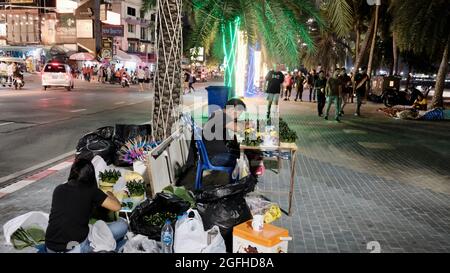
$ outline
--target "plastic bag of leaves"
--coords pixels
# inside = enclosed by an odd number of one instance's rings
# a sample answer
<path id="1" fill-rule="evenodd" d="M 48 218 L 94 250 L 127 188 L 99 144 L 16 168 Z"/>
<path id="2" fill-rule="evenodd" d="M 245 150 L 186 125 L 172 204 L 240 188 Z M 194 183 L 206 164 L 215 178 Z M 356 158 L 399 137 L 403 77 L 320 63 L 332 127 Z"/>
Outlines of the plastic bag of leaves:
<path id="1" fill-rule="evenodd" d="M 25 228 L 25 229 L 21 227 L 15 231 L 11 237 L 11 241 L 15 249 L 19 249 L 19 250 L 23 249 L 27 247 L 35 247 L 45 242 L 45 231 L 39 227 L 31 226 L 27 228 Z"/>
<path id="2" fill-rule="evenodd" d="M 135 234 L 139 234 L 147 236 L 151 239 L 158 241 L 160 241 L 161 231 L 162 227 L 158 224 L 149 222 L 149 220 L 156 221 L 158 217 L 154 216 L 158 214 L 159 218 L 164 217 L 167 215 L 175 215 L 175 221 L 171 222 L 174 228 L 177 216 L 181 215 L 190 208 L 190 203 L 174 195 L 166 193 L 157 193 L 154 199 L 148 199 L 136 207 L 130 217 L 130 225 L 131 231 Z"/>
<path id="3" fill-rule="evenodd" d="M 216 225 L 218 226 L 226 244 L 227 252 L 232 252 L 232 235 L 233 227 L 251 219 L 252 219 L 252 215 L 244 197 L 248 193 L 253 191 L 258 180 L 253 176 L 249 176 L 235 184 L 229 184 L 224 186 L 206 187 L 203 190 L 196 192 L 197 208 L 202 218 L 205 229 L 209 229 Z"/>

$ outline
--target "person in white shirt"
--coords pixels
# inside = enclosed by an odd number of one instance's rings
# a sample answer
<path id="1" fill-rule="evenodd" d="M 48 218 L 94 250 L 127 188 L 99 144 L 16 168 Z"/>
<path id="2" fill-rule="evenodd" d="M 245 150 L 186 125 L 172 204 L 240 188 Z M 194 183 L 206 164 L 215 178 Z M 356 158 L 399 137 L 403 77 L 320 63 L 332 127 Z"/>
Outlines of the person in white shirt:
<path id="1" fill-rule="evenodd" d="M 7 71 L 8 81 L 11 82 L 13 81 L 13 75 L 16 68 L 16 67 L 15 63 L 10 63 L 12 64 L 8 65 Z"/>
<path id="2" fill-rule="evenodd" d="M 142 68 L 142 66 L 139 66 L 138 70 L 137 68 L 137 76 L 140 88 L 141 89 L 139 91 L 143 92 L 144 91 L 144 87 L 143 85 L 145 78 L 145 72 Z"/>

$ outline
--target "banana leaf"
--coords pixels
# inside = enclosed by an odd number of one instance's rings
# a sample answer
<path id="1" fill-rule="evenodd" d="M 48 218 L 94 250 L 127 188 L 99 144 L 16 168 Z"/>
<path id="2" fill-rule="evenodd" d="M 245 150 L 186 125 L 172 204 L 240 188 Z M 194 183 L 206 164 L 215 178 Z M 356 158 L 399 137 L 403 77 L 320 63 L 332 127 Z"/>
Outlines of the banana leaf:
<path id="1" fill-rule="evenodd" d="M 173 186 L 172 185 L 163 189 L 163 192 L 166 193 L 172 194 L 182 199 L 187 202 L 189 202 L 191 206 L 191 208 L 194 208 L 196 205 L 195 199 L 193 197 L 192 193 L 189 191 L 183 186 L 179 187 Z"/>

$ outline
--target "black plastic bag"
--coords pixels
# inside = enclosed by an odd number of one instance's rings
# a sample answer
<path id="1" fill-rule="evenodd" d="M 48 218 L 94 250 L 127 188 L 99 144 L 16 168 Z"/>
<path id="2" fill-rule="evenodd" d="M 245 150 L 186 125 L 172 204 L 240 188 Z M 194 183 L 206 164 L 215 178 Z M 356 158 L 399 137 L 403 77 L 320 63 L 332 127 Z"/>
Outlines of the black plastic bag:
<path id="1" fill-rule="evenodd" d="M 122 146 L 129 140 L 137 138 L 138 136 L 150 138 L 152 133 L 152 126 L 148 124 L 144 125 L 119 125 L 121 124 L 115 126 L 114 143 L 117 150 L 115 158 L 114 165 L 122 167 L 128 167 L 132 165 L 124 160 L 121 160 L 119 152 Z"/>
<path id="2" fill-rule="evenodd" d="M 91 160 L 97 155 L 101 156 L 105 161 L 108 165 L 114 162 L 116 150 L 116 148 L 112 140 L 113 138 L 114 127 L 108 127 L 100 128 L 93 132 L 87 134 L 80 139 L 76 148 L 77 152 L 77 158 L 83 158 L 89 160 Z"/>
<path id="3" fill-rule="evenodd" d="M 144 217 L 152 215 L 158 212 L 167 212 L 174 213 L 180 216 L 190 208 L 190 203 L 183 200 L 176 196 L 170 194 L 164 193 L 158 193 L 153 200 L 148 199 L 135 208 L 132 213 L 130 219 L 130 228 L 133 233 L 147 236 L 151 239 L 158 241 L 160 241 L 161 231 L 161 227 L 154 226 L 150 225 L 144 221 Z M 173 221 L 172 226 L 174 227 L 175 223 Z"/>
<path id="4" fill-rule="evenodd" d="M 244 198 L 246 194 L 253 191 L 257 182 L 256 178 L 254 176 L 250 176 L 237 183 L 213 188 L 206 188 L 196 193 L 197 208 L 202 218 L 205 230 L 211 229 L 216 224 L 220 229 L 221 233 L 225 241 L 227 252 L 232 252 L 232 235 L 233 227 L 249 220 L 252 219 L 251 212 Z"/>

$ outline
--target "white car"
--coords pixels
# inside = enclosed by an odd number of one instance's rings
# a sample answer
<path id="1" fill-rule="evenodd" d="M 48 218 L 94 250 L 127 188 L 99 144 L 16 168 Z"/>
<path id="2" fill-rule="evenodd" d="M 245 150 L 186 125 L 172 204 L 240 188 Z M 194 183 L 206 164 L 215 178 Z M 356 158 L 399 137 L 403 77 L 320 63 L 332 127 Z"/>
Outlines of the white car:
<path id="1" fill-rule="evenodd" d="M 70 66 L 66 64 L 58 63 L 47 63 L 44 68 L 42 72 L 42 86 L 45 91 L 50 87 L 65 87 L 69 91 L 74 88 L 74 80 L 72 75 Z"/>

